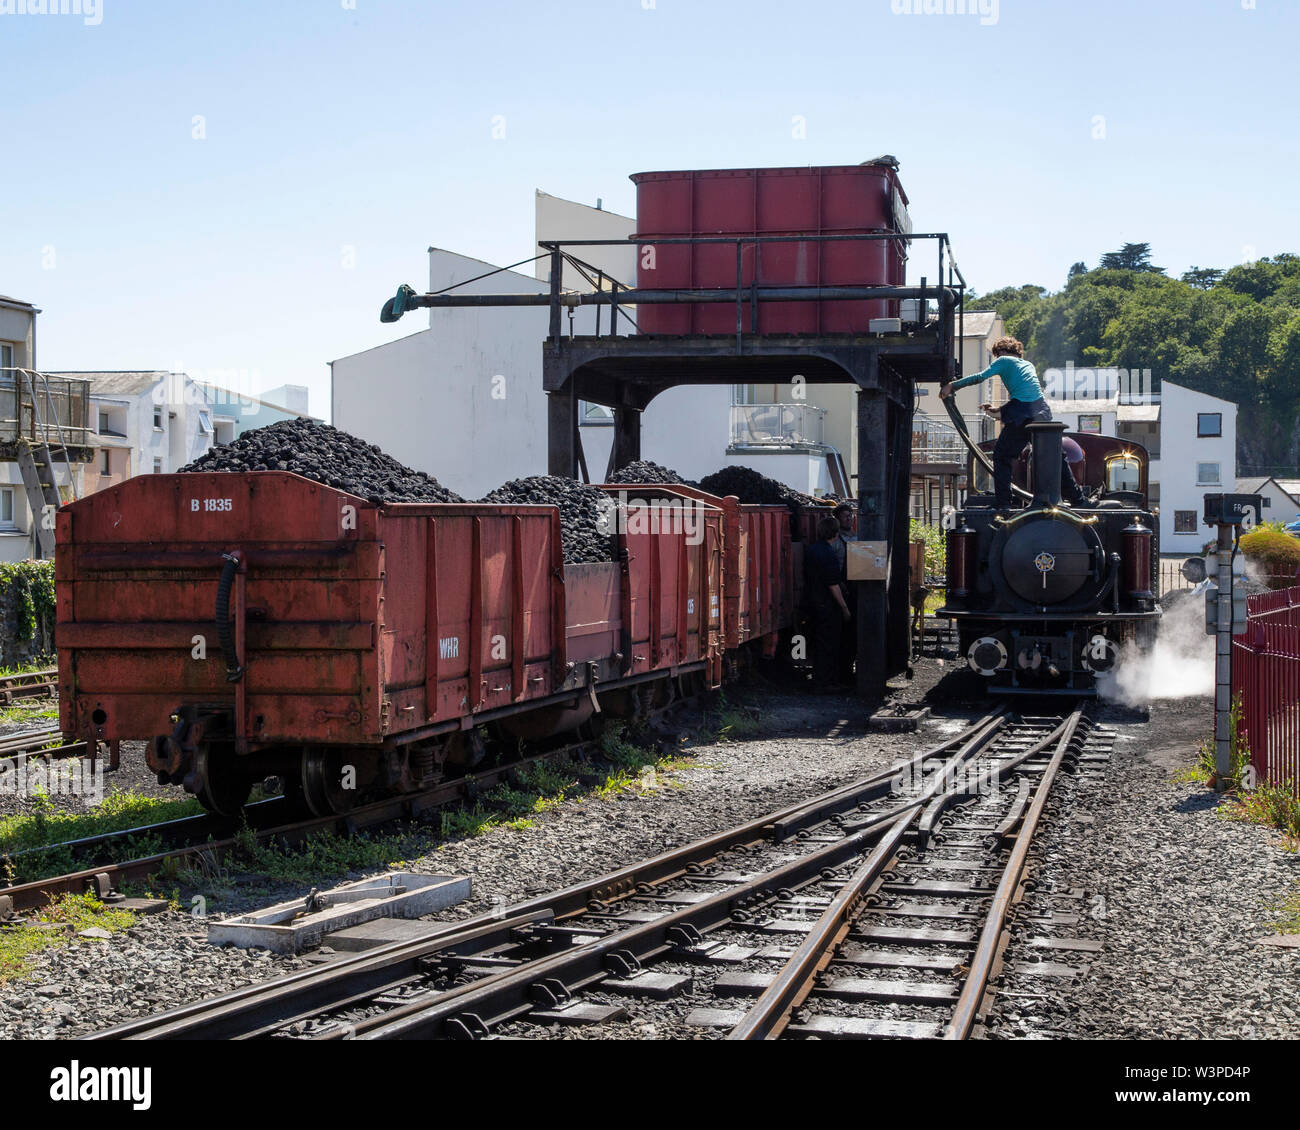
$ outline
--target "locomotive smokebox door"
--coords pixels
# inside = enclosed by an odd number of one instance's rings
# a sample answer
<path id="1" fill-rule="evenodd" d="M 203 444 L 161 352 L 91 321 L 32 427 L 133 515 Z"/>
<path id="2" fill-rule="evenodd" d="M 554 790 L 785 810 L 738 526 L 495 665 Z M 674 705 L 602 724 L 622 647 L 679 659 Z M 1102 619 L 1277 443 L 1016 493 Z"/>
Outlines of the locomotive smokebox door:
<path id="1" fill-rule="evenodd" d="M 1007 584 L 1022 599 L 1041 605 L 1061 602 L 1073 596 L 1094 573 L 1097 549 L 1096 536 L 1091 527 L 1077 526 L 1064 521 L 1032 518 L 1009 530 L 1002 553 L 1002 565 Z"/>

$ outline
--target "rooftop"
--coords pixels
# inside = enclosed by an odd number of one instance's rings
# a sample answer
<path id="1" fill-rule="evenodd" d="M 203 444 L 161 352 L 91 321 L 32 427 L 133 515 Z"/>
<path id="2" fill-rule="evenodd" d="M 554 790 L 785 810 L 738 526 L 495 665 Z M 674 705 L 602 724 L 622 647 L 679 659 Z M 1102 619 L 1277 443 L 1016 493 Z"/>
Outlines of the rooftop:
<path id="1" fill-rule="evenodd" d="M 48 375 L 68 377 L 89 381 L 92 394 L 118 394 L 133 395 L 148 390 L 170 375 L 168 371 L 62 371 Z"/>
<path id="2" fill-rule="evenodd" d="M 965 312 L 962 316 L 962 337 L 967 338 L 980 338 L 988 336 L 1000 315 L 995 312 Z"/>

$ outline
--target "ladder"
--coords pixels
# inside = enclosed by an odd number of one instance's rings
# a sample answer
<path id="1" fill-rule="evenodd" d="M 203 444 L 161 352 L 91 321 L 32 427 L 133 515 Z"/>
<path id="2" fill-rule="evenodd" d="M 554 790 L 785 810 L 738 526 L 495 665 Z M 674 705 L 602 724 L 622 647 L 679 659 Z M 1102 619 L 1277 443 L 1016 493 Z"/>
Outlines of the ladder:
<path id="1" fill-rule="evenodd" d="M 62 426 L 54 405 L 47 378 L 45 374 L 18 368 L 19 402 L 24 381 L 30 393 L 34 420 L 33 436 L 29 439 L 19 436 L 16 445 L 16 457 L 31 510 L 35 538 L 40 557 L 50 559 L 55 556 L 55 532 L 53 515 L 62 503 L 57 480 L 54 454 L 49 443 L 49 435 L 37 390 L 38 381 L 43 392 L 46 407 L 58 438 L 57 447 L 66 469 L 68 488 L 73 500 L 77 498 L 76 481 Z M 21 431 L 21 407 L 18 414 Z"/>

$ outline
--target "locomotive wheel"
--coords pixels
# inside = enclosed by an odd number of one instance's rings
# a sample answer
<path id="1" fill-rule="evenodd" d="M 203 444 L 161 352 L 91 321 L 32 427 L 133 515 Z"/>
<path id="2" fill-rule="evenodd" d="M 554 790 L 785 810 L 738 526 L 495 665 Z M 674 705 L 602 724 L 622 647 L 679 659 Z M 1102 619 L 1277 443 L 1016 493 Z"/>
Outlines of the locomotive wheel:
<path id="1" fill-rule="evenodd" d="M 355 771 L 342 751 L 308 749 L 303 752 L 301 766 L 301 797 L 313 815 L 326 816 L 347 812 L 357 804 L 360 791 L 356 788 Z M 351 773 L 350 779 L 344 779 L 349 769 Z M 349 782 L 353 787 L 345 787 Z"/>
<path id="2" fill-rule="evenodd" d="M 194 755 L 193 768 L 185 780 L 186 788 L 195 794 L 206 810 L 219 815 L 234 816 L 239 814 L 247 800 L 252 788 L 252 781 L 239 772 L 232 752 L 227 749 L 214 750 L 210 745 L 202 745 Z"/>

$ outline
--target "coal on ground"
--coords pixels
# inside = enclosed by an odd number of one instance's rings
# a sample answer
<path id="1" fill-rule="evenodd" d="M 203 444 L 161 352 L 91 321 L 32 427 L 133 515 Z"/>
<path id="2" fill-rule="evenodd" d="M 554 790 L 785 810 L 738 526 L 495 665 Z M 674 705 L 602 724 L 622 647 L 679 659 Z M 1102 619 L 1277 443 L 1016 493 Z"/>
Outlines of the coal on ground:
<path id="1" fill-rule="evenodd" d="M 611 535 L 600 531 L 599 519 L 609 505 L 604 492 L 576 480 L 555 476 L 533 476 L 507 482 L 484 497 L 482 503 L 506 505 L 536 505 L 555 506 L 559 511 L 562 532 L 563 558 L 566 564 L 605 562 L 611 561 L 615 545 Z"/>
<path id="2" fill-rule="evenodd" d="M 289 419 L 244 433 L 231 443 L 218 445 L 180 470 L 186 472 L 287 471 L 380 504 L 389 503 L 458 503 L 464 500 L 427 474 L 405 466 L 377 447 L 332 426 L 304 419 Z"/>

